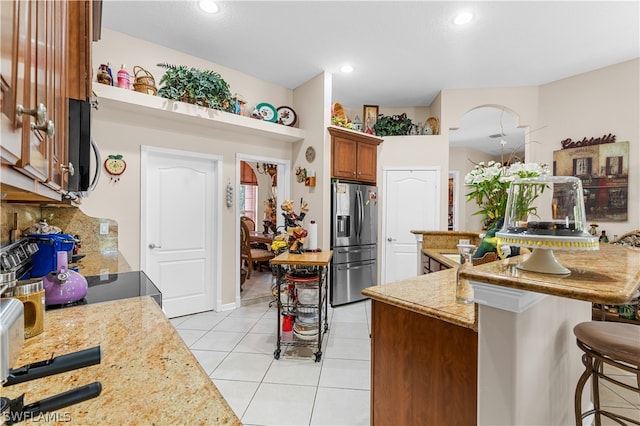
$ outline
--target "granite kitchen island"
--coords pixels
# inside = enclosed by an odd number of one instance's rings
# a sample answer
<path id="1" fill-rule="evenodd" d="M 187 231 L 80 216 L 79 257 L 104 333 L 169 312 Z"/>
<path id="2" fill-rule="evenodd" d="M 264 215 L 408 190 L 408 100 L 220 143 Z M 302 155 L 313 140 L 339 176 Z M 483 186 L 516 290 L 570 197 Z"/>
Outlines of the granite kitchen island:
<path id="1" fill-rule="evenodd" d="M 25 403 L 30 403 L 97 381 L 102 384 L 102 393 L 97 397 L 59 410 L 48 417 L 34 418 L 40 424 L 47 424 L 47 420 L 59 420 L 77 424 L 197 424 L 240 425 L 239 420 L 154 300 L 147 296 L 47 311 L 45 315 L 45 332 L 27 340 L 14 368 L 48 358 L 98 346 L 102 348 L 102 360 L 99 364 L 2 388 L 3 397 L 15 398 L 25 393 Z"/>
<path id="2" fill-rule="evenodd" d="M 555 257 L 573 272 L 568 277 L 522 271 L 516 268 L 529 254 L 473 267 L 465 275 L 473 282 L 480 304 L 462 305 L 455 302 L 455 268 L 366 289 L 362 292 L 372 300 L 371 424 L 492 424 L 573 424 L 573 396 L 578 377 L 582 371 L 581 356 L 571 329 L 578 323 L 591 320 L 591 303 L 623 303 L 629 301 L 640 285 L 640 251 L 604 244 L 598 252 L 558 251 Z M 490 289 L 515 305 L 497 305 L 485 296 Z"/>

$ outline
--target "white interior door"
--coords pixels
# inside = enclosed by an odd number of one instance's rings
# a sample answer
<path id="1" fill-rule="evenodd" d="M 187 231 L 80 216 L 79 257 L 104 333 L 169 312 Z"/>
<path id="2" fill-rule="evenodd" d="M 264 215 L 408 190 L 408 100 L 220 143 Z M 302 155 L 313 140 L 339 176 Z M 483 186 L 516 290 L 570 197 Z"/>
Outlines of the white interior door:
<path id="1" fill-rule="evenodd" d="M 383 272 L 383 284 L 417 276 L 418 253 L 415 235 L 409 231 L 414 230 L 437 230 L 439 226 L 440 205 L 440 169 L 422 169 L 384 170 L 384 223 L 382 244 L 384 261 Z"/>
<path id="2" fill-rule="evenodd" d="M 159 288 L 162 294 L 163 309 L 169 318 L 214 309 L 215 299 L 216 275 L 214 271 L 214 233 L 219 209 L 213 209 L 219 184 L 218 169 L 220 165 L 216 157 L 180 151 L 143 148 L 142 230 L 141 243 L 143 269 Z"/>

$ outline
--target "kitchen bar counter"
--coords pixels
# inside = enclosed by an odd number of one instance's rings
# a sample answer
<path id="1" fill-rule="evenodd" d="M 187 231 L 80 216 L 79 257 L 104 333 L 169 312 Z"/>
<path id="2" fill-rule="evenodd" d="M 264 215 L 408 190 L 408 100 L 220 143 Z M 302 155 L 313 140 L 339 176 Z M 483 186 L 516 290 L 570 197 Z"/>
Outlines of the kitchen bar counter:
<path id="1" fill-rule="evenodd" d="M 456 267 L 383 285 L 364 289 L 362 293 L 371 298 L 371 425 L 409 424 L 452 425 L 476 425 L 478 370 L 477 372 L 478 324 L 475 304 L 459 304 L 455 300 Z"/>
<path id="2" fill-rule="evenodd" d="M 366 289 L 362 293 L 372 299 L 372 424 L 541 424 L 556 425 L 573 423 L 573 390 L 583 369 L 580 351 L 575 344 L 572 329 L 577 323 L 591 319 L 591 303 L 626 303 L 640 286 L 640 251 L 601 243 L 600 251 L 555 251 L 557 259 L 572 271 L 570 276 L 533 273 L 517 269 L 516 265 L 526 259 L 529 254 L 476 266 L 462 274 L 473 282 L 477 298 L 481 284 L 506 299 L 505 308 L 478 299 L 478 304 L 462 305 L 455 302 L 455 268 Z M 444 249 L 427 249 L 429 254 L 442 256 Z M 583 407 L 590 402 L 583 400 Z"/>
<path id="3" fill-rule="evenodd" d="M 520 270 L 516 266 L 530 254 L 476 266 L 462 273 L 471 283 L 474 290 L 474 299 L 478 306 L 478 425 L 510 424 L 532 424 L 559 425 L 574 424 L 574 389 L 584 369 L 581 350 L 577 347 L 573 329 L 578 323 L 592 321 L 592 302 L 617 304 L 628 302 L 640 284 L 640 252 L 618 246 L 601 243 L 599 251 L 554 251 L 555 258 L 572 272 L 568 275 L 543 274 Z M 590 406 L 589 392 L 582 395 L 582 407 Z"/>
<path id="4" fill-rule="evenodd" d="M 477 331 L 476 304 L 465 304 L 457 303 L 455 299 L 456 275 L 456 268 L 415 277 L 388 284 L 371 287 L 364 289 L 362 294 L 375 300 L 450 323 Z"/>
<path id="5" fill-rule="evenodd" d="M 25 341 L 23 351 L 13 368 L 48 358 L 100 345 L 102 350 L 101 364 L 2 388 L 3 397 L 15 398 L 25 392 L 25 403 L 30 403 L 98 380 L 102 385 L 102 393 L 96 398 L 61 409 L 48 419 L 66 419 L 73 424 L 241 424 L 239 420 L 154 300 L 147 296 L 50 311 L 46 312 L 44 333 Z M 39 424 L 46 424 L 45 420 L 36 418 Z"/>
<path id="6" fill-rule="evenodd" d="M 630 249 L 622 246 L 601 243 L 599 251 L 580 251 L 558 250 L 553 252 L 559 262 L 572 271 L 570 275 L 541 274 L 517 269 L 516 265 L 527 259 L 526 255 L 484 264 L 467 270 L 461 275 L 472 281 L 567 298 L 605 304 L 623 304 L 629 301 L 640 286 L 640 251 Z"/>

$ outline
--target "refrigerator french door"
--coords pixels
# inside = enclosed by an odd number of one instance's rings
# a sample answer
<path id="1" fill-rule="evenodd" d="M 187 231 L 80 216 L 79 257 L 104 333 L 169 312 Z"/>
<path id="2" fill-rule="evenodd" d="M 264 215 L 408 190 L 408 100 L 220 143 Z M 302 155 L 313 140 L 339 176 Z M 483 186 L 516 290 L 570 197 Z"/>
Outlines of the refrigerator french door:
<path id="1" fill-rule="evenodd" d="M 363 288 L 377 285 L 377 187 L 360 184 L 339 182 L 332 182 L 332 208 L 331 247 L 333 251 L 333 255 L 330 282 L 330 302 L 332 306 L 341 305 L 365 299 L 361 292 Z"/>

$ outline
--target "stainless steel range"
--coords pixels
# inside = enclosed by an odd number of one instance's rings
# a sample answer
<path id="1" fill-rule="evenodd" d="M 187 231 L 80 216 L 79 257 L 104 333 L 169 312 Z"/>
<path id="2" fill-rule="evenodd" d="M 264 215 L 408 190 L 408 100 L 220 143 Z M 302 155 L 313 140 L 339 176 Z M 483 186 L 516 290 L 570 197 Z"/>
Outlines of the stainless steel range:
<path id="1" fill-rule="evenodd" d="M 38 244 L 31 242 L 27 239 L 24 239 L 0 248 L 0 273 L 5 274 L 13 272 L 17 278 L 21 277 L 33 267 L 32 258 L 38 250 Z"/>

